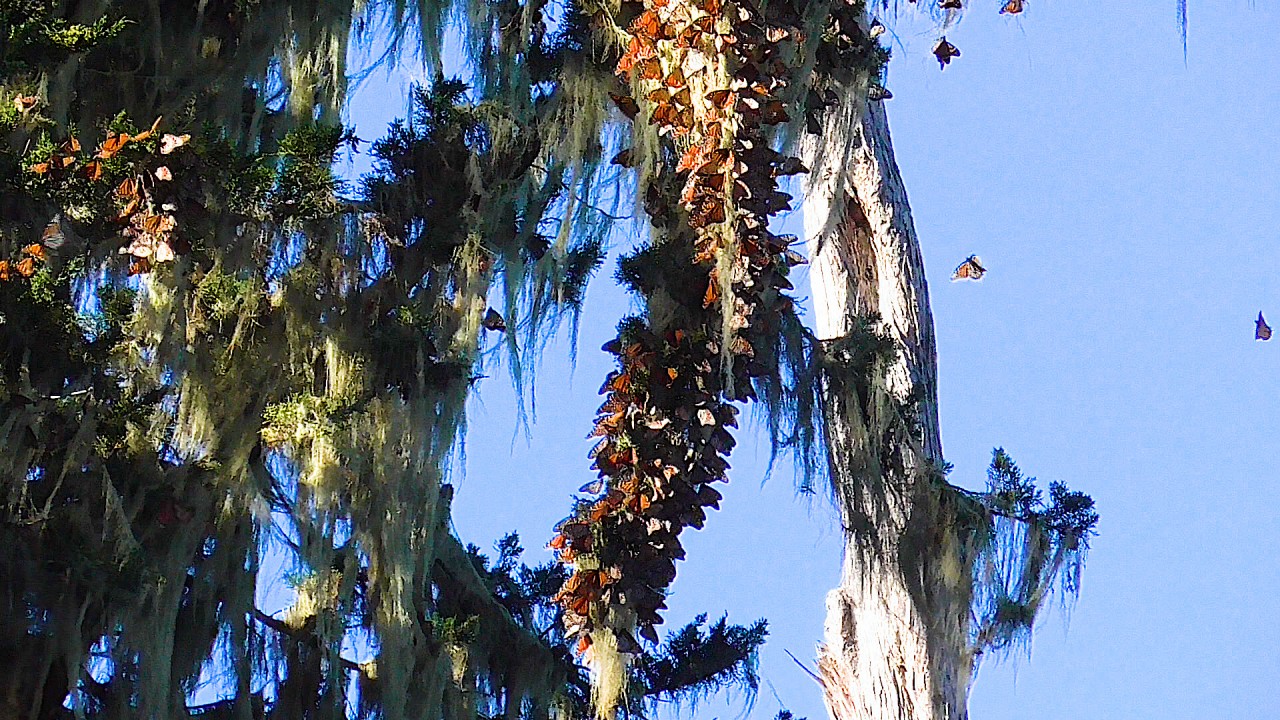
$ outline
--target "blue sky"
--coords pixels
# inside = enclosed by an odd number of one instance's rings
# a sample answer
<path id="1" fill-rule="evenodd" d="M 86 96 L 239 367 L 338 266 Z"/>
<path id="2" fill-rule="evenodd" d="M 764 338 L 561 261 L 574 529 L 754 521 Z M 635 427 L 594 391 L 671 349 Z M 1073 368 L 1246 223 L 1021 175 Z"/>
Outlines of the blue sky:
<path id="1" fill-rule="evenodd" d="M 1021 18 L 1000 17 L 998 0 L 970 0 L 975 7 L 947 35 L 963 54 L 942 73 L 929 51 L 936 29 L 910 14 L 888 24 L 898 33 L 887 107 L 925 258 L 938 334 L 943 442 L 954 483 L 978 487 L 994 446 L 1004 446 L 1028 473 L 1092 493 L 1102 515 L 1079 599 L 1070 613 L 1048 609 L 1038 625 L 1031 653 L 982 666 L 972 695 L 971 714 L 981 720 L 1083 718 L 1259 718 L 1280 716 L 1280 614 L 1280 565 L 1271 549 L 1280 545 L 1280 484 L 1276 478 L 1280 344 L 1253 341 L 1253 319 L 1260 309 L 1280 322 L 1280 121 L 1280 82 L 1274 64 L 1280 6 L 1242 1 L 1190 2 L 1190 49 L 1184 66 L 1175 1 L 1029 0 Z M 826 501 L 796 497 L 787 466 L 762 485 L 768 446 L 749 425 L 736 452 L 725 502 L 704 531 L 686 533 L 688 554 L 673 590 L 668 627 L 704 611 L 743 623 L 765 616 L 772 630 L 760 664 L 764 684 L 750 717 L 769 720 L 782 704 L 812 720 L 825 717 L 818 689 L 783 650 L 808 661 L 821 634 L 824 595 L 837 581 L 842 543 Z M 571 371 L 565 342 L 550 349 L 539 371 L 537 418 L 527 439 L 517 430 L 514 394 L 501 374 L 484 382 L 470 409 L 468 460 L 455 501 L 455 524 L 465 540 L 486 546 L 506 531 L 520 530 L 531 563 L 551 557 L 542 547 L 577 487 L 593 477 L 586 454 L 597 389 L 611 363 L 598 348 L 631 305 L 610 282 L 610 264 L 589 290 L 576 370 Z M 373 78 L 355 98 L 352 120 L 364 138 L 374 138 L 405 106 L 394 85 L 419 73 L 407 69 Z M 949 284 L 951 268 L 972 252 L 991 270 L 982 283 Z M 699 709 L 699 717 L 731 718 L 741 711 L 713 702 Z"/>

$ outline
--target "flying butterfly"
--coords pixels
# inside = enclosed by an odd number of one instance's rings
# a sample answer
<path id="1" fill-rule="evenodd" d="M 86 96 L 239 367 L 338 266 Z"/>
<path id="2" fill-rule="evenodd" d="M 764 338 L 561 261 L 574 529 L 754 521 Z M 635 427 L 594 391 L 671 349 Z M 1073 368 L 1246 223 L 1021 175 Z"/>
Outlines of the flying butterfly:
<path id="1" fill-rule="evenodd" d="M 939 7 L 944 10 L 958 10 L 962 9 L 962 0 L 940 0 Z"/>
<path id="2" fill-rule="evenodd" d="M 635 158 L 633 149 L 627 148 L 616 154 L 611 160 L 611 164 L 620 166 L 626 168 L 630 168 L 634 166 Z"/>
<path id="3" fill-rule="evenodd" d="M 963 280 L 980 281 L 988 270 L 983 266 L 980 258 L 976 255 L 971 255 L 957 267 L 954 272 L 951 279 L 953 282 Z"/>
<path id="4" fill-rule="evenodd" d="M 1024 10 L 1024 0 L 1008 0 L 1001 9 L 1000 13 L 1014 15 L 1022 13 Z"/>
<path id="5" fill-rule="evenodd" d="M 953 44 L 946 40 L 945 35 L 938 40 L 932 51 L 940 64 L 940 68 L 943 68 L 950 63 L 952 59 L 960 56 L 961 54 L 958 48 Z"/>
<path id="6" fill-rule="evenodd" d="M 481 325 L 486 329 L 493 330 L 501 332 L 507 329 L 505 321 L 501 314 L 492 308 L 488 308 L 484 316 L 481 321 Z"/>
<path id="7" fill-rule="evenodd" d="M 1266 322 L 1261 311 L 1258 316 L 1255 322 L 1255 339 L 1259 341 L 1267 341 L 1271 339 L 1273 333 L 1272 329 Z"/>

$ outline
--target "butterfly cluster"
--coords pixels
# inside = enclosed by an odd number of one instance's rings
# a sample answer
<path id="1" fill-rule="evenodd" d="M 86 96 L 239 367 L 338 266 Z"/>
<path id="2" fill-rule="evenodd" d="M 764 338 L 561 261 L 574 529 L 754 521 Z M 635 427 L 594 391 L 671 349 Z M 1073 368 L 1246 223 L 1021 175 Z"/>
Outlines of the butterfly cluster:
<path id="1" fill-rule="evenodd" d="M 791 74 L 786 51 L 799 37 L 800 12 L 789 2 L 770 3 L 766 14 L 753 4 L 734 0 L 644 0 L 628 28 L 630 40 L 615 72 L 629 81 L 628 91 L 613 94 L 614 103 L 628 120 L 655 128 L 672 164 L 658 164 L 645 191 L 644 206 L 654 226 L 672 242 L 686 243 L 697 284 L 682 302 L 683 327 L 656 330 L 639 321 L 631 322 L 604 348 L 619 360 L 601 390 L 606 396 L 591 435 L 601 438 L 592 455 L 599 479 L 581 491 L 592 493 L 557 529 L 551 545 L 574 571 L 557 596 L 580 652 L 591 648 L 591 635 L 614 606 L 635 614 L 640 635 L 654 641 L 667 586 L 675 577 L 675 562 L 684 556 L 678 535 L 686 527 L 702 527 L 707 507 L 717 507 L 721 496 L 712 483 L 725 481 L 737 410 L 732 403 L 754 398 L 751 380 L 764 367 L 755 361 L 757 349 L 769 341 L 773 318 L 790 308 L 788 269 L 800 259 L 788 251 L 790 240 L 768 230 L 770 217 L 791 207 L 791 196 L 779 189 L 780 178 L 808 171 L 798 159 L 778 153 L 767 140 L 768 129 L 791 120 L 781 96 Z M 626 168 L 635 164 L 634 150 L 625 150 L 612 161 Z M 634 648 L 634 639 L 612 628 L 622 650 Z"/>
<path id="2" fill-rule="evenodd" d="M 815 76 L 808 89 L 804 103 L 806 131 L 813 134 L 822 133 L 821 116 L 840 101 L 840 93 L 827 81 L 833 76 L 860 71 L 873 78 L 881 78 L 884 65 L 888 62 L 888 53 L 877 41 L 888 29 L 877 19 L 866 25 L 864 6 L 860 3 L 839 2 L 831 5 L 815 50 Z M 868 100 L 875 102 L 892 98 L 892 94 L 879 80 L 868 84 Z"/>
<path id="3" fill-rule="evenodd" d="M 163 159 L 189 143 L 190 135 L 159 134 L 158 130 L 163 118 L 157 118 L 149 129 L 135 134 L 111 130 L 92 153 L 86 153 L 78 139 L 72 137 L 64 141 L 43 159 L 29 165 L 28 169 L 35 177 L 56 182 L 77 175 L 93 183 L 105 182 L 110 177 L 123 177 L 111 193 L 117 213 L 112 220 L 127 243 L 118 252 L 131 258 L 130 275 L 151 271 L 153 263 L 163 263 L 175 259 L 172 234 L 177 224 L 174 203 L 162 201 L 164 193 L 157 190 L 159 184 L 173 182 L 173 172 Z M 70 229 L 67 218 L 58 213 L 42 232 L 41 243 L 23 249 L 24 258 L 13 264 L 13 269 L 19 276 L 28 277 L 34 272 L 32 263 L 46 260 L 44 249 L 57 250 L 65 243 Z M 136 162 L 120 163 L 117 159 L 130 145 L 142 151 Z M 35 107 L 35 99 L 18 97 L 14 102 L 20 107 Z M 9 263 L 3 262 L 0 279 L 8 279 Z"/>

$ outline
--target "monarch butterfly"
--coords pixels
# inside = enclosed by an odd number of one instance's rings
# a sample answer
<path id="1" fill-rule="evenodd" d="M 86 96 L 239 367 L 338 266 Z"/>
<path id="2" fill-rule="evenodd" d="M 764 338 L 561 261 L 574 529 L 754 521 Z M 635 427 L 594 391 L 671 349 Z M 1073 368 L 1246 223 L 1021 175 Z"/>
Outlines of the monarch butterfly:
<path id="1" fill-rule="evenodd" d="M 611 161 L 611 164 L 618 165 L 625 168 L 629 168 L 633 167 L 635 158 L 633 149 L 628 148 L 621 151 L 615 155 Z"/>
<path id="2" fill-rule="evenodd" d="M 870 84 L 868 91 L 868 100 L 873 102 L 891 99 L 893 95 L 888 89 L 878 84 Z"/>
<path id="3" fill-rule="evenodd" d="M 13 102 L 18 111 L 25 114 L 31 110 L 37 105 L 39 100 L 38 96 L 26 96 L 18 95 L 14 97 Z"/>
<path id="4" fill-rule="evenodd" d="M 944 10 L 957 10 L 962 9 L 962 0 L 940 0 L 940 8 Z"/>
<path id="5" fill-rule="evenodd" d="M 164 116 L 158 116 L 151 127 L 151 128 L 131 138 L 133 142 L 141 142 L 151 137 L 157 130 Z"/>
<path id="6" fill-rule="evenodd" d="M 155 235 L 161 235 L 172 231 L 176 225 L 176 220 L 171 216 L 164 214 L 150 214 L 143 218 L 141 222 L 142 229 L 147 233 Z"/>
<path id="7" fill-rule="evenodd" d="M 1000 11 L 1001 14 L 1019 14 L 1023 12 L 1024 8 L 1024 0 L 1008 0 Z"/>
<path id="8" fill-rule="evenodd" d="M 639 107 L 634 98 L 626 95 L 621 95 L 610 92 L 609 96 L 622 113 L 628 118 L 634 120 L 639 111 Z"/>
<path id="9" fill-rule="evenodd" d="M 638 16 L 631 26 L 632 32 L 638 35 L 651 39 L 657 39 L 662 29 L 662 24 L 656 13 L 650 9 Z"/>
<path id="10" fill-rule="evenodd" d="M 957 267 L 954 272 L 951 279 L 953 281 L 967 280 L 978 281 L 984 276 L 987 270 L 982 264 L 980 257 L 976 255 L 971 255 Z"/>
<path id="11" fill-rule="evenodd" d="M 66 241 L 66 236 L 62 227 L 62 217 L 60 213 L 55 215 L 43 230 L 41 236 L 41 242 L 45 247 L 56 250 L 64 245 Z"/>
<path id="12" fill-rule="evenodd" d="M 174 260 L 176 255 L 171 245 L 166 241 L 162 240 L 158 240 L 155 245 L 155 250 L 152 258 L 157 262 L 168 262 Z"/>
<path id="13" fill-rule="evenodd" d="M 116 221 L 121 222 L 129 219 L 138 209 L 140 205 L 140 199 L 135 196 L 129 201 L 116 217 Z"/>
<path id="14" fill-rule="evenodd" d="M 961 54 L 958 48 L 950 42 L 943 35 L 935 45 L 932 51 L 940 64 L 940 68 L 943 68 L 950 63 L 952 59 L 960 56 Z"/>
<path id="15" fill-rule="evenodd" d="M 492 308 L 488 308 L 480 324 L 486 329 L 502 332 L 507 329 L 505 321 L 501 314 Z"/>
<path id="16" fill-rule="evenodd" d="M 772 99 L 763 106 L 761 113 L 762 114 L 761 123 L 768 125 L 774 125 L 784 123 L 790 119 L 781 100 L 777 99 Z"/>
<path id="17" fill-rule="evenodd" d="M 654 57 L 640 60 L 637 65 L 641 79 L 652 80 L 658 80 L 663 77 L 662 64 L 658 58 Z"/>
<path id="18" fill-rule="evenodd" d="M 719 89 L 709 92 L 706 96 L 707 100 L 717 107 L 723 109 L 733 104 L 734 96 L 732 89 Z"/>
<path id="19" fill-rule="evenodd" d="M 10 278 L 11 266 L 8 260 L 0 260 L 0 281 L 8 281 Z"/>
<path id="20" fill-rule="evenodd" d="M 886 31 L 886 27 L 878 20 L 873 20 L 868 29 L 868 36 L 872 39 L 876 39 Z"/>
<path id="21" fill-rule="evenodd" d="M 676 168 L 676 172 L 684 172 L 694 169 L 701 161 L 704 150 L 702 146 L 694 144 L 690 146 L 682 155 L 680 160 Z"/>
<path id="22" fill-rule="evenodd" d="M 1255 322 L 1255 339 L 1259 341 L 1267 341 L 1271 339 L 1273 333 L 1272 329 L 1266 322 L 1261 311 L 1258 316 Z"/>
<path id="23" fill-rule="evenodd" d="M 713 278 L 708 284 L 704 294 L 703 307 L 707 308 L 716 303 L 719 298 L 719 293 L 718 282 Z"/>
<path id="24" fill-rule="evenodd" d="M 114 132 L 109 132 L 106 138 L 100 147 L 95 157 L 102 159 L 110 159 L 120 152 L 126 144 L 130 141 L 131 137 L 126 133 L 118 134 Z"/>

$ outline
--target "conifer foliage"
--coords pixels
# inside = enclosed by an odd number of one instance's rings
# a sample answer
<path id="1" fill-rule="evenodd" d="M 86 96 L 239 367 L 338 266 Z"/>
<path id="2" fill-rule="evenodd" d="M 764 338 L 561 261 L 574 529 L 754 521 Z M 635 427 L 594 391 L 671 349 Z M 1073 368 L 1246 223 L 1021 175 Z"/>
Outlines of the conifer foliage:
<path id="1" fill-rule="evenodd" d="M 0 0 L 0 656 L 0 718 L 325 718 L 524 719 L 635 716 L 730 685 L 753 691 L 766 625 L 696 619 L 662 641 L 657 633 L 686 527 L 700 528 L 721 499 L 741 403 L 758 400 L 776 446 L 807 452 L 820 442 L 821 391 L 829 352 L 804 331 L 791 296 L 790 267 L 804 261 L 769 224 L 793 205 L 783 183 L 808 170 L 784 149 L 791 132 L 815 123 L 834 99 L 823 79 L 835 66 L 875 75 L 888 57 L 867 31 L 861 0 L 629 0 L 618 2 L 391 0 Z M 465 427 L 466 398 L 493 350 L 506 350 L 516 379 L 561 322 L 575 323 L 587 282 L 603 261 L 612 215 L 601 210 L 634 176 L 650 235 L 620 261 L 617 276 L 644 304 L 603 349 L 616 358 L 595 423 L 594 480 L 550 541 L 558 562 L 526 567 L 517 536 L 502 539 L 492 560 L 452 534 L 449 465 Z M 412 92 L 412 112 L 370 145 L 375 170 L 352 185 L 334 176 L 334 162 L 364 143 L 337 121 L 346 102 L 348 49 L 382 43 L 389 58 L 415 55 L 435 65 L 451 17 L 471 69 L 465 80 L 438 75 Z M 1051 504 L 1027 497 L 1009 462 L 979 511 L 1079 539 L 1097 518 L 1083 498 L 1054 488 Z M 1001 633 L 1012 605 L 1034 615 L 1043 582 L 994 595 L 979 633 Z M 268 556 L 287 563 L 292 604 L 272 614 L 261 605 Z"/>

